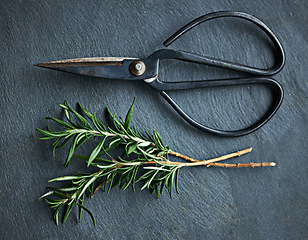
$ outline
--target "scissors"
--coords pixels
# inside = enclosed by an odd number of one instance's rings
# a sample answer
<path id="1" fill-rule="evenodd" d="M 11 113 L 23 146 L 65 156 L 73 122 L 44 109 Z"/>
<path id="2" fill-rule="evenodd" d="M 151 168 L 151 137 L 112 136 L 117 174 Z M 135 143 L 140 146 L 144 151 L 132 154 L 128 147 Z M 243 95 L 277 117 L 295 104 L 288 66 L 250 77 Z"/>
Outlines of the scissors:
<path id="1" fill-rule="evenodd" d="M 228 137 L 234 137 L 246 135 L 258 129 L 271 119 L 281 105 L 283 98 L 283 92 L 282 88 L 278 82 L 268 77 L 277 73 L 283 68 L 285 61 L 285 55 L 281 44 L 272 31 L 262 22 L 254 16 L 241 12 L 221 11 L 207 14 L 200 17 L 190 22 L 176 32 L 164 42 L 164 46 L 167 47 L 181 36 L 199 24 L 213 19 L 225 17 L 232 17 L 244 19 L 254 24 L 262 30 L 269 37 L 275 48 L 275 63 L 273 67 L 266 69 L 257 68 L 232 62 L 182 51 L 167 49 L 162 49 L 145 58 L 104 57 L 80 58 L 57 61 L 35 64 L 37 66 L 50 69 L 77 74 L 108 79 L 135 80 L 141 80 L 148 84 L 153 88 L 159 91 L 162 96 L 175 110 L 186 121 L 193 126 L 203 131 L 216 135 Z M 197 88 L 203 88 L 219 86 L 244 85 L 247 84 L 264 84 L 272 88 L 275 96 L 269 109 L 258 121 L 243 129 L 228 131 L 211 128 L 201 124 L 193 119 L 181 109 L 178 105 L 166 92 L 167 91 L 192 89 Z M 164 59 L 173 59 L 200 64 L 234 70 L 254 75 L 254 77 L 225 79 L 194 81 L 170 82 L 163 82 L 158 79 L 159 62 Z"/>

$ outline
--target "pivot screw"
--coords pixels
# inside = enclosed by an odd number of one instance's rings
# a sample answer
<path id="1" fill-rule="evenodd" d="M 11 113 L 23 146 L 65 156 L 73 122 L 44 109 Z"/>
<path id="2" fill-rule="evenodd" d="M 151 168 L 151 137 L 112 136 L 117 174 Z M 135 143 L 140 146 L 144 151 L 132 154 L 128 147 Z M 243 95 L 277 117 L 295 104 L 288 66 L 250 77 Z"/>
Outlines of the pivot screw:
<path id="1" fill-rule="evenodd" d="M 145 64 L 141 61 L 139 60 L 137 60 L 131 63 L 129 68 L 131 73 L 136 76 L 140 76 L 145 73 L 146 68 Z"/>

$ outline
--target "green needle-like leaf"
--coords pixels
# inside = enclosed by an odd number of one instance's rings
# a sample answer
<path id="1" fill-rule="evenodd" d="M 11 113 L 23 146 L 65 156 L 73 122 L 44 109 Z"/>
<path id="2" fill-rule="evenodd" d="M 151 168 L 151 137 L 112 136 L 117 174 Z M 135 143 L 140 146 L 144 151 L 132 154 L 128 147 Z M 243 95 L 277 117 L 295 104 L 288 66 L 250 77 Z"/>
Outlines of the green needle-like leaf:
<path id="1" fill-rule="evenodd" d="M 102 149 L 104 145 L 106 138 L 105 136 L 104 139 L 95 147 L 90 156 L 88 161 L 87 166 L 91 166 L 90 165 L 97 156 L 98 156 Z"/>
<path id="2" fill-rule="evenodd" d="M 68 166 L 69 162 L 73 155 L 75 151 L 78 139 L 78 135 L 76 136 L 75 137 L 72 144 L 71 145 L 69 150 L 69 154 L 68 155 L 65 163 L 64 166 Z"/>
<path id="3" fill-rule="evenodd" d="M 91 127 L 87 120 L 80 114 L 72 108 L 69 106 L 67 106 L 70 112 L 71 111 L 76 117 L 86 128 L 91 129 Z"/>
<path id="4" fill-rule="evenodd" d="M 179 194 L 178 182 L 179 174 L 179 169 L 181 168 L 177 168 L 176 172 L 175 181 L 176 192 Z"/>
<path id="5" fill-rule="evenodd" d="M 79 223 L 81 221 L 82 209 L 81 205 L 83 205 L 84 199 L 84 193 L 81 198 L 79 200 L 77 204 L 79 209 L 79 215 L 78 213 L 79 217 Z"/>
<path id="6" fill-rule="evenodd" d="M 89 119 L 93 119 L 94 117 L 95 116 L 88 111 L 79 103 L 77 103 L 78 105 Z"/>
<path id="7" fill-rule="evenodd" d="M 50 191 L 46 193 L 41 196 L 38 200 L 38 201 L 47 197 L 48 196 L 53 194 L 53 191 Z"/>
<path id="8" fill-rule="evenodd" d="M 127 114 L 125 119 L 125 123 L 124 126 L 126 130 L 129 128 L 131 121 L 133 113 L 135 103 L 136 99 L 136 97 L 135 97 L 131 106 Z"/>
<path id="9" fill-rule="evenodd" d="M 134 143 L 130 145 L 127 150 L 127 156 L 128 156 L 135 151 L 138 145 L 138 143 Z"/>
<path id="10" fill-rule="evenodd" d="M 78 196 L 78 198 L 82 198 L 81 197 L 85 192 L 87 189 L 98 177 L 99 176 L 95 175 L 89 180 L 87 180 L 87 182 L 83 187 L 81 191 Z"/>
<path id="11" fill-rule="evenodd" d="M 62 207 L 63 207 L 65 203 L 64 202 L 60 204 L 56 210 L 54 214 L 54 218 L 56 222 L 57 225 L 59 225 L 59 212 Z"/>
<path id="12" fill-rule="evenodd" d="M 65 181 L 72 180 L 81 179 L 81 177 L 79 176 L 63 176 L 65 177 L 60 177 L 53 179 L 52 179 L 47 182 L 60 181 Z"/>
<path id="13" fill-rule="evenodd" d="M 77 205 L 83 209 L 90 215 L 94 225 L 95 228 L 96 226 L 96 222 L 93 214 L 89 209 L 82 205 L 78 203 Z"/>
<path id="14" fill-rule="evenodd" d="M 63 223 L 65 223 L 74 206 L 75 205 L 71 204 L 67 206 L 67 210 L 66 211 L 63 219 Z"/>
<path id="15" fill-rule="evenodd" d="M 47 117 L 44 119 L 48 119 L 52 120 L 68 129 L 72 129 L 75 127 L 61 120 L 51 117 Z"/>

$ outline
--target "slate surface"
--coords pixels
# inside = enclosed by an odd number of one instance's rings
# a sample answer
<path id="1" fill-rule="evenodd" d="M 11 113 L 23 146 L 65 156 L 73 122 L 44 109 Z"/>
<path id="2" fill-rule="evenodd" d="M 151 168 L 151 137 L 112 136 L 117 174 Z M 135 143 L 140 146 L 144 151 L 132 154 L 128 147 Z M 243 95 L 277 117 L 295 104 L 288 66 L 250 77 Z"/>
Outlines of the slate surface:
<path id="1" fill-rule="evenodd" d="M 0 148 L 1 185 L 0 190 L 0 239 L 6 239 L 308 239 L 307 144 L 307 71 L 308 4 L 304 1 L 213 1 L 148 1 L 23 1 L 1 1 L 0 16 L 0 54 L 1 85 L 0 98 L 2 133 Z M 260 130 L 247 136 L 238 138 L 224 138 L 211 136 L 188 126 L 160 97 L 158 93 L 141 82 L 126 82 L 114 80 L 103 80 L 72 75 L 36 68 L 34 63 L 68 58 L 98 56 L 129 56 L 144 57 L 163 47 L 162 42 L 177 29 L 197 17 L 218 10 L 236 10 L 250 13 L 264 21 L 277 35 L 285 48 L 287 61 L 284 69 L 274 77 L 281 83 L 285 91 L 284 102 L 275 117 Z M 156 129 L 173 149 L 199 159 L 210 158 L 252 146 L 254 151 L 247 155 L 227 162 L 250 162 L 275 161 L 278 165 L 274 168 L 244 169 L 195 168 L 183 169 L 180 174 L 180 193 L 171 201 L 166 193 L 158 200 L 146 191 L 113 190 L 108 197 L 102 191 L 85 205 L 95 213 L 98 228 L 92 228 L 90 217 L 84 215 L 81 223 L 77 224 L 77 216 L 75 211 L 64 225 L 56 226 L 52 218 L 53 211 L 43 202 L 37 202 L 37 198 L 44 193 L 49 179 L 78 171 L 86 171 L 85 166 L 76 159 L 67 169 L 62 166 L 68 149 L 57 152 L 56 159 L 52 157 L 49 142 L 39 140 L 40 134 L 35 131 L 36 127 L 45 128 L 49 123 L 42 118 L 46 116 L 64 117 L 58 105 L 66 99 L 73 107 L 78 101 L 105 120 L 104 110 L 106 106 L 124 116 L 135 95 L 137 100 L 133 124 L 141 126 L 146 130 Z M 259 118 L 269 105 L 271 96 L 266 88 L 256 86 L 246 87 L 206 89 L 171 93 L 172 97 L 197 120 L 212 126 L 234 129 Z M 219 20 L 197 27 L 170 47 L 259 66 L 267 66 L 273 64 L 271 48 L 264 36 L 250 24 L 237 20 Z M 161 78 L 166 81 L 171 81 L 241 76 L 236 73 L 209 67 L 166 61 L 162 63 Z"/>

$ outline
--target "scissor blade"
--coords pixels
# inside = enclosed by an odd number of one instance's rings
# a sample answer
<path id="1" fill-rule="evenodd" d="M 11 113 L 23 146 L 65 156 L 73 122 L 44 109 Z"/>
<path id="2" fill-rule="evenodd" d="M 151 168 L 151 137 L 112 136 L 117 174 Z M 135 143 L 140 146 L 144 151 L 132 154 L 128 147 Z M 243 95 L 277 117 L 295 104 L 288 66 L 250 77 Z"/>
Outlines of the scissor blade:
<path id="1" fill-rule="evenodd" d="M 82 58 L 62 60 L 36 64 L 34 65 L 36 66 L 56 70 L 71 73 L 82 75 L 97 77 L 112 79 L 133 79 L 129 70 L 129 64 L 133 61 L 137 59 L 135 58 L 113 57 L 95 57 L 91 58 Z"/>

